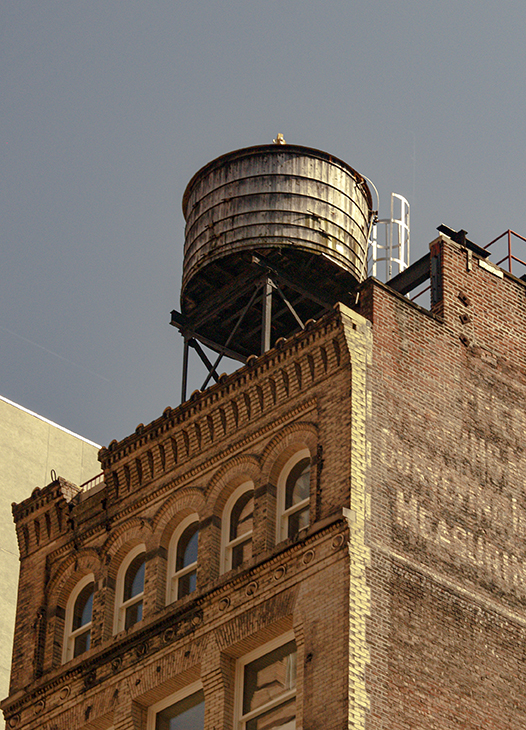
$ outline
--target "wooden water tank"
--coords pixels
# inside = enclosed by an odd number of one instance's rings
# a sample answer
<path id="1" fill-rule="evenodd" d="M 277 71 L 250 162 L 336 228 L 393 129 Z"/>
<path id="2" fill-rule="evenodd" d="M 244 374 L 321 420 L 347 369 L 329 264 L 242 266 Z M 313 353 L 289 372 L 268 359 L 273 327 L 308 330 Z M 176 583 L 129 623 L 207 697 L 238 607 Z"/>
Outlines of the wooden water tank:
<path id="1" fill-rule="evenodd" d="M 217 293 L 225 291 L 224 305 L 227 309 L 232 299 L 232 315 L 243 303 L 242 298 L 233 303 L 243 281 L 251 276 L 250 263 L 256 255 L 275 265 L 288 281 L 296 281 L 330 304 L 343 300 L 354 287 L 367 276 L 367 247 L 372 205 L 370 191 L 363 177 L 344 162 L 324 152 L 300 146 L 271 144 L 238 150 L 217 158 L 198 171 L 187 186 L 183 199 L 183 211 L 186 223 L 181 304 L 183 314 L 191 317 L 196 312 L 201 321 L 208 302 L 218 307 Z M 258 351 L 258 334 L 252 316 L 253 338 L 243 326 L 241 333 L 241 350 L 245 354 Z M 298 325 L 285 311 L 280 321 L 273 321 L 274 336 L 288 336 Z M 319 316 L 319 308 L 296 296 L 295 300 L 302 318 Z M 216 338 L 225 318 L 224 311 L 220 320 L 208 317 L 206 337 Z"/>

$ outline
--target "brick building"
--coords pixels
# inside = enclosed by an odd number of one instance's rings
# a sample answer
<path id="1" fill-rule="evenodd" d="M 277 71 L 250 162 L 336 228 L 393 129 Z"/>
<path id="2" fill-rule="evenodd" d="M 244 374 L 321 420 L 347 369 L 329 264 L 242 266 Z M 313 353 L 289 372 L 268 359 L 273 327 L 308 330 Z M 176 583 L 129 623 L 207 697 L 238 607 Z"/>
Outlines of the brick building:
<path id="1" fill-rule="evenodd" d="M 13 508 L 22 563 L 10 695 L 2 705 L 9 727 L 46 730 L 267 729 L 453 730 L 516 730 L 526 727 L 526 504 L 525 499 L 526 283 L 488 262 L 486 252 L 460 236 L 440 235 L 430 246 L 430 253 L 387 285 L 369 277 L 357 287 L 352 308 L 342 304 L 212 386 L 100 452 L 105 483 L 83 492 L 60 478 Z M 432 280 L 430 311 L 407 299 L 406 291 L 427 276 Z"/>

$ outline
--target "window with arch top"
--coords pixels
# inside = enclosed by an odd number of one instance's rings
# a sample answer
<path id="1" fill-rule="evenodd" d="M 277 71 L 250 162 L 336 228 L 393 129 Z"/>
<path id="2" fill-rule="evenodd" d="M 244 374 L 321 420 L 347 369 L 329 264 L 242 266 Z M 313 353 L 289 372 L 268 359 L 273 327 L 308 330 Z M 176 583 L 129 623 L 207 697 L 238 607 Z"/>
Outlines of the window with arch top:
<path id="1" fill-rule="evenodd" d="M 240 485 L 227 500 L 223 513 L 222 526 L 222 572 L 238 567 L 252 557 L 252 545 L 254 498 L 253 482 L 249 481 Z"/>
<path id="2" fill-rule="evenodd" d="M 66 662 L 88 651 L 91 645 L 92 614 L 95 585 L 93 574 L 88 574 L 75 587 L 70 596 L 66 607 L 65 632 L 62 662 Z"/>
<path id="3" fill-rule="evenodd" d="M 177 527 L 170 541 L 168 552 L 168 575 L 166 601 L 167 605 L 188 595 L 195 591 L 197 586 L 197 567 L 199 524 L 198 515 L 194 513 L 185 518 Z"/>
<path id="4" fill-rule="evenodd" d="M 292 536 L 309 526 L 310 513 L 310 481 L 311 461 L 309 449 L 303 449 L 292 456 L 285 465 L 278 480 L 278 505 L 277 538 L 280 541 Z"/>
<path id="5" fill-rule="evenodd" d="M 143 619 L 143 612 L 144 582 L 145 576 L 145 545 L 137 545 L 125 558 L 118 572 L 116 591 L 116 607 L 114 627 L 114 633 L 130 628 Z"/>

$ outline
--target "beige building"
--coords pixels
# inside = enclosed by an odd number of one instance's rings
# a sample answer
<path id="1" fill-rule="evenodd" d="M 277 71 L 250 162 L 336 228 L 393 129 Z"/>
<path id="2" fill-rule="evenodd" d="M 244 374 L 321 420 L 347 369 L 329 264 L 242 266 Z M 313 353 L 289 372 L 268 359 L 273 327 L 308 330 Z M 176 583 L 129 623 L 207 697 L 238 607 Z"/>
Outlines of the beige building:
<path id="1" fill-rule="evenodd" d="M 99 473 L 98 445 L 0 396 L 0 522 L 3 526 L 0 536 L 0 546 L 2 557 L 0 564 L 2 590 L 0 594 L 0 692 L 3 698 L 8 692 L 16 603 L 19 562 L 19 554 L 15 530 L 12 526 L 11 503 L 24 500 L 37 486 L 42 487 L 49 483 L 52 471 L 77 484 L 82 484 Z M 3 727 L 3 718 L 0 722 Z"/>

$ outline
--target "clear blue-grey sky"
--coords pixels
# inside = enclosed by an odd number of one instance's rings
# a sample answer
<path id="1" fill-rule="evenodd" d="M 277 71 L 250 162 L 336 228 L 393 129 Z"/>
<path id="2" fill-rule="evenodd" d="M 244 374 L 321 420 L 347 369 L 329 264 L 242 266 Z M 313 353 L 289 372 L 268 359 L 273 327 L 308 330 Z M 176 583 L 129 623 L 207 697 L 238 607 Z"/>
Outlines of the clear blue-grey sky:
<path id="1" fill-rule="evenodd" d="M 270 142 L 281 131 L 288 142 L 322 149 L 343 159 L 374 182 L 380 193 L 380 215 L 387 215 L 390 191 L 403 193 L 411 203 L 412 261 L 424 254 L 440 223 L 468 230 L 471 239 L 483 245 L 508 228 L 526 235 L 525 188 L 526 3 L 522 0 L 367 0 L 190 0 L 67 0 L 4 0 L 0 4 L 1 163 L 0 394 L 99 443 L 122 438 L 179 402 L 182 342 L 168 322 L 170 309 L 178 308 L 184 234 L 181 200 L 187 181 L 204 163 L 232 149 Z M 192 373 L 192 388 L 200 385 L 201 373 Z"/>

